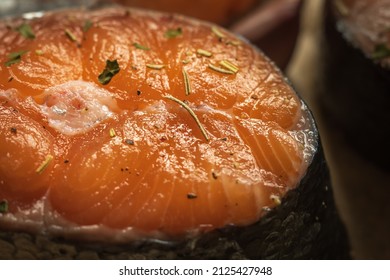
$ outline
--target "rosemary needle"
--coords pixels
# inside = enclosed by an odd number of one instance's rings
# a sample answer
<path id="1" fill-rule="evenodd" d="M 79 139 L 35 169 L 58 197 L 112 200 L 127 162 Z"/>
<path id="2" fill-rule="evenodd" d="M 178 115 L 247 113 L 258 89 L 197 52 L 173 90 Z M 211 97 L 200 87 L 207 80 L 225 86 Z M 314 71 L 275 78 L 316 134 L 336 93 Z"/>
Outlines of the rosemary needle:
<path id="1" fill-rule="evenodd" d="M 179 104 L 190 113 L 190 114 L 193 118 L 197 124 L 206 140 L 209 141 L 209 137 L 206 131 L 198 118 L 192 109 L 186 104 L 182 101 L 168 94 L 164 96 L 163 97 L 173 101 Z"/>
<path id="2" fill-rule="evenodd" d="M 49 154 L 50 155 L 47 155 L 45 159 L 36 170 L 36 173 L 41 174 L 42 174 L 44 170 L 48 167 L 49 163 L 53 160 L 53 156 Z"/>
<path id="3" fill-rule="evenodd" d="M 190 95 L 192 91 L 192 90 L 188 74 L 186 70 L 184 69 L 183 68 L 182 72 L 184 80 L 185 90 L 186 95 Z"/>
<path id="4" fill-rule="evenodd" d="M 211 64 L 210 63 L 208 67 L 213 70 L 220 73 L 225 74 L 234 74 L 236 73 L 230 70 L 226 69 L 216 66 L 215 66 Z"/>

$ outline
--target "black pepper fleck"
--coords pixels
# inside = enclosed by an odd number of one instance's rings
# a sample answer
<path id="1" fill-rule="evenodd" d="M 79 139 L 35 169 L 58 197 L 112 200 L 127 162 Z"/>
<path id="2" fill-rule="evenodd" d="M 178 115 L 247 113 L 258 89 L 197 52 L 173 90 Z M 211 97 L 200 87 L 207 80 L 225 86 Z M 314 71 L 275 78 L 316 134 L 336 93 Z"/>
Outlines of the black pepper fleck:
<path id="1" fill-rule="evenodd" d="M 219 177 L 217 175 L 213 170 L 212 175 L 212 176 L 215 180 L 216 179 Z"/>
<path id="2" fill-rule="evenodd" d="M 137 90 L 137 94 L 138 96 L 142 93 L 141 92 L 140 90 Z"/>
<path id="3" fill-rule="evenodd" d="M 197 198 L 197 195 L 194 193 L 188 193 L 187 196 L 188 199 L 193 199 Z"/>
<path id="4" fill-rule="evenodd" d="M 126 139 L 125 142 L 126 144 L 130 145 L 134 145 L 134 141 L 130 139 Z"/>
<path id="5" fill-rule="evenodd" d="M 16 134 L 17 130 L 15 127 L 11 127 L 10 129 L 11 133 Z"/>
<path id="6" fill-rule="evenodd" d="M 69 160 L 65 159 L 67 160 L 64 160 L 65 165 L 66 164 L 69 163 Z"/>

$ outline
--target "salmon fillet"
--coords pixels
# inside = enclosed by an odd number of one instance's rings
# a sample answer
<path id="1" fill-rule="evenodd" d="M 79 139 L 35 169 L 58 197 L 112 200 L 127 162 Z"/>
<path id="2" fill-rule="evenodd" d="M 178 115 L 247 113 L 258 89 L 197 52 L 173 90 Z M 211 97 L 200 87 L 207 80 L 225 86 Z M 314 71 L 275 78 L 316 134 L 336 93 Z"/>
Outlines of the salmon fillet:
<path id="1" fill-rule="evenodd" d="M 0 200 L 3 206 L 0 223 L 4 227 L 28 227 L 64 235 L 74 232 L 84 234 L 94 231 L 94 238 L 113 235 L 122 237 L 147 236 L 174 237 L 208 231 L 230 225 L 243 226 L 255 223 L 271 208 L 279 204 L 286 193 L 297 186 L 312 158 L 315 148 L 313 126 L 308 110 L 282 75 L 262 53 L 243 40 L 221 28 L 180 16 L 133 9 L 108 8 L 94 11 L 67 11 L 51 12 L 34 19 L 11 19 L 0 23 Z"/>

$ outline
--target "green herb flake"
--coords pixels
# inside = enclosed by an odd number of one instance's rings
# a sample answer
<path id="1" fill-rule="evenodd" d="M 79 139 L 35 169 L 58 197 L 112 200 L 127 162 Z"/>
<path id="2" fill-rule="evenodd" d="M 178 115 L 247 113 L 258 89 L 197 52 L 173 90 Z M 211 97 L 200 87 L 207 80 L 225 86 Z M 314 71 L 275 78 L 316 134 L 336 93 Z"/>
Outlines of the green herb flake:
<path id="1" fill-rule="evenodd" d="M 202 133 L 206 140 L 209 141 L 209 137 L 205 129 L 198 118 L 193 110 L 184 102 L 170 95 L 166 95 L 162 97 L 166 98 L 179 104 L 185 109 L 188 111 L 191 116 L 195 121 Z"/>
<path id="2" fill-rule="evenodd" d="M 108 84 L 111 80 L 120 70 L 119 64 L 118 64 L 117 60 L 112 60 L 114 61 L 107 60 L 105 69 L 103 71 L 98 77 L 99 82 L 104 85 Z"/>
<path id="3" fill-rule="evenodd" d="M 200 55 L 207 57 L 211 57 L 212 55 L 212 53 L 206 50 L 201 49 L 197 49 L 197 53 Z"/>
<path id="4" fill-rule="evenodd" d="M 146 67 L 157 70 L 160 70 L 164 68 L 165 66 L 166 65 L 158 64 L 146 64 Z"/>
<path id="5" fill-rule="evenodd" d="M 31 27 L 28 23 L 22 23 L 21 25 L 16 28 L 16 31 L 20 33 L 24 38 L 31 39 L 35 39 L 36 36 L 35 35 Z"/>
<path id="6" fill-rule="evenodd" d="M 377 60 L 379 60 L 385 58 L 390 57 L 390 48 L 385 44 L 380 44 L 376 45 L 374 50 L 372 54 L 371 55 L 372 59 Z"/>
<path id="7" fill-rule="evenodd" d="M 8 201 L 6 200 L 1 200 L 0 203 L 0 213 L 3 214 L 7 213 L 8 211 Z"/>
<path id="8" fill-rule="evenodd" d="M 164 37 L 169 38 L 175 38 L 183 34 L 182 30 L 180 27 L 176 29 L 169 29 L 164 33 Z"/>
<path id="9" fill-rule="evenodd" d="M 18 51 L 20 52 L 15 52 L 8 55 L 8 61 L 7 61 L 3 64 L 8 67 L 12 65 L 20 62 L 21 60 L 22 55 L 23 55 L 29 51 Z"/>
<path id="10" fill-rule="evenodd" d="M 47 155 L 45 159 L 36 170 L 36 173 L 41 174 L 43 173 L 53 159 L 53 156 L 49 154 L 50 155 Z"/>
<path id="11" fill-rule="evenodd" d="M 92 21 L 88 20 L 87 19 L 84 23 L 83 28 L 83 32 L 86 33 L 93 25 Z"/>
<path id="12" fill-rule="evenodd" d="M 135 42 L 134 44 L 133 42 L 133 46 L 138 49 L 143 50 L 150 50 L 150 48 L 148 47 Z"/>

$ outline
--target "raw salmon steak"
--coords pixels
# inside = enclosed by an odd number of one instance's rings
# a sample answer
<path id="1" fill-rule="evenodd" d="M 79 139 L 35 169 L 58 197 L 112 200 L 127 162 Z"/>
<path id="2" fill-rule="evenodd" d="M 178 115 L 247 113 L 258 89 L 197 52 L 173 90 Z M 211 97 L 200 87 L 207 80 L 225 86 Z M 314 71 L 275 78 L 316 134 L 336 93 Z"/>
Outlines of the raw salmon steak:
<path id="1" fill-rule="evenodd" d="M 6 20 L 0 24 L 0 223 L 3 228 L 19 228 L 67 236 L 72 235 L 94 239 L 128 240 L 137 237 L 170 238 L 187 236 L 231 226 L 244 226 L 256 223 L 268 211 L 283 202 L 284 195 L 298 185 L 313 157 L 317 141 L 309 111 L 276 67 L 259 51 L 243 40 L 221 28 L 181 16 L 124 8 L 108 8 L 94 11 L 60 11 L 47 13 L 36 18 Z"/>

